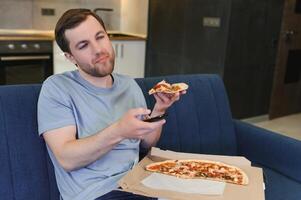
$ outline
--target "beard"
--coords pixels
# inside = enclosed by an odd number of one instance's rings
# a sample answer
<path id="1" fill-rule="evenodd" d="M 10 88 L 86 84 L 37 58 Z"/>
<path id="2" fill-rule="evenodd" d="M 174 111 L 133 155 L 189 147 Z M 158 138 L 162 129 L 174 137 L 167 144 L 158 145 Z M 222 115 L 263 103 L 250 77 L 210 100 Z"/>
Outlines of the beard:
<path id="1" fill-rule="evenodd" d="M 104 77 L 108 75 L 112 74 L 112 73 L 114 69 L 115 60 L 114 57 L 110 57 L 106 62 L 102 63 L 98 63 L 94 64 L 94 66 L 81 65 L 79 66 L 78 67 L 87 74 L 94 77 Z"/>

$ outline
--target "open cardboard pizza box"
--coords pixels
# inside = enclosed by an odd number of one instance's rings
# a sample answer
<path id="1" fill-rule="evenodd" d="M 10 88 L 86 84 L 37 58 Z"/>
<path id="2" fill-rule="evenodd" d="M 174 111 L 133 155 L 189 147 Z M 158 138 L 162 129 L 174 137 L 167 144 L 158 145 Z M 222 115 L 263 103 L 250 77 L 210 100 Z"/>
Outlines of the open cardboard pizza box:
<path id="1" fill-rule="evenodd" d="M 250 161 L 243 157 L 235 156 L 221 156 L 215 155 L 193 154 L 161 150 L 157 148 L 152 148 L 150 154 L 142 160 L 125 176 L 119 181 L 119 184 L 123 190 L 137 194 L 148 196 L 157 197 L 172 200 L 237 200 L 264 200 L 264 189 L 262 168 L 252 167 Z M 221 183 L 224 184 L 222 193 L 218 194 L 192 193 L 186 191 L 182 188 L 178 191 L 165 189 L 163 185 L 156 189 L 145 186 L 144 181 L 154 173 L 145 170 L 145 166 L 154 162 L 166 160 L 167 159 L 199 159 L 217 161 L 236 166 L 240 168 L 248 175 L 249 183 L 247 186 L 238 185 L 227 183 Z M 196 187 L 193 183 L 191 187 Z M 160 180 L 157 184 L 161 184 Z M 199 188 L 200 190 L 205 188 Z"/>

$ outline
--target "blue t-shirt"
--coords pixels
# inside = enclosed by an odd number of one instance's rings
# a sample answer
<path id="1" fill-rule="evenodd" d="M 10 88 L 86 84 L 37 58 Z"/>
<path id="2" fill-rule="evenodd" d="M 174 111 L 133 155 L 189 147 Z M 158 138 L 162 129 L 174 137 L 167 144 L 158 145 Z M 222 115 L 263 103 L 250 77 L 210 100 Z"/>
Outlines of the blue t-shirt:
<path id="1" fill-rule="evenodd" d="M 146 107 L 145 99 L 140 88 L 134 80 L 126 76 L 116 74 L 112 74 L 114 81 L 111 88 L 100 88 L 93 85 L 81 77 L 77 70 L 51 76 L 45 81 L 42 87 L 38 103 L 38 120 L 39 134 L 41 135 L 45 132 L 54 129 L 70 125 L 76 125 L 78 138 L 83 138 L 94 134 L 104 129 L 122 117 L 131 108 Z M 92 200 L 118 187 L 117 183 L 120 178 L 138 162 L 140 140 L 130 139 L 125 139 L 115 146 L 113 149 L 98 160 L 83 168 L 69 172 L 66 172 L 57 161 L 49 147 L 47 147 L 50 157 L 54 165 L 55 173 L 58 186 L 61 195 L 64 200 Z"/>

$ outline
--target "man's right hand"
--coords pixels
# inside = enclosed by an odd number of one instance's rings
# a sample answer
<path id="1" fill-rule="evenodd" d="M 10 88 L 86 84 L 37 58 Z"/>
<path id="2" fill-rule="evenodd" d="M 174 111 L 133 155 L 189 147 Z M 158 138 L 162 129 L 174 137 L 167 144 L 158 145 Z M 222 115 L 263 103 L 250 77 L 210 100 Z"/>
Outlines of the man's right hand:
<path id="1" fill-rule="evenodd" d="M 162 126 L 165 122 L 166 121 L 164 119 L 160 120 L 160 121 L 148 123 L 150 122 L 145 122 L 142 120 L 144 115 L 148 115 L 152 112 L 148 109 L 142 108 L 135 108 L 137 109 L 132 109 L 127 112 L 120 120 L 115 123 L 118 133 L 124 139 L 143 139 L 149 134 L 162 127 Z"/>

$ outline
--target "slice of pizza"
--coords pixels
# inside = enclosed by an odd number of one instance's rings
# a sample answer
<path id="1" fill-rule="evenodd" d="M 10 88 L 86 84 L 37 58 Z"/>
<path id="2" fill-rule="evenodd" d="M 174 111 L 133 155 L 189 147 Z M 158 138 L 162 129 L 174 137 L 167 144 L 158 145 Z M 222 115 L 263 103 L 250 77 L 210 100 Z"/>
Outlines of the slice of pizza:
<path id="1" fill-rule="evenodd" d="M 244 171 L 237 167 L 229 165 L 219 162 L 204 160 L 197 160 L 168 160 L 161 162 L 157 162 L 147 165 L 145 169 L 148 171 L 160 173 L 187 179 L 192 178 L 206 179 L 225 182 L 234 184 L 243 185 L 248 185 L 249 181 L 248 177 Z"/>
<path id="2" fill-rule="evenodd" d="M 174 93 L 189 89 L 188 88 L 188 85 L 185 83 L 180 83 L 170 84 L 168 83 L 164 80 L 163 80 L 158 83 L 151 89 L 149 91 L 149 95 L 159 92 L 168 93 L 172 94 L 173 93 Z"/>

